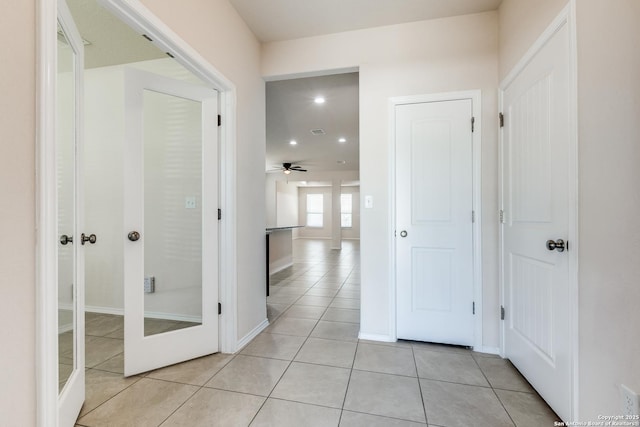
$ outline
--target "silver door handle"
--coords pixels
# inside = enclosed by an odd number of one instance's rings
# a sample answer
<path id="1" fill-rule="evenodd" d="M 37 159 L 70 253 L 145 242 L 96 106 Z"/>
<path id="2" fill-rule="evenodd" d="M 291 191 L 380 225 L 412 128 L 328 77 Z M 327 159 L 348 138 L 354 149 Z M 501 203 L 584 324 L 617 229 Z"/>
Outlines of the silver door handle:
<path id="1" fill-rule="evenodd" d="M 83 245 L 87 242 L 89 242 L 91 244 L 95 244 L 97 240 L 97 236 L 94 234 L 92 234 L 88 236 L 83 233 L 82 232 L 81 239 L 81 244 Z"/>
<path id="2" fill-rule="evenodd" d="M 546 243 L 546 247 L 549 251 L 558 250 L 556 251 L 561 252 L 566 251 L 564 250 L 568 248 L 568 242 L 563 241 L 562 239 L 558 239 L 557 241 L 549 240 Z"/>
<path id="3" fill-rule="evenodd" d="M 400 233 L 400 236 L 403 238 L 407 237 L 408 234 L 406 230 L 402 230 Z"/>
<path id="4" fill-rule="evenodd" d="M 140 233 L 136 231 L 132 231 L 128 233 L 128 239 L 133 242 L 134 242 L 140 239 Z"/>
<path id="5" fill-rule="evenodd" d="M 66 245 L 69 243 L 73 243 L 73 236 L 62 235 L 59 240 L 61 245 Z"/>

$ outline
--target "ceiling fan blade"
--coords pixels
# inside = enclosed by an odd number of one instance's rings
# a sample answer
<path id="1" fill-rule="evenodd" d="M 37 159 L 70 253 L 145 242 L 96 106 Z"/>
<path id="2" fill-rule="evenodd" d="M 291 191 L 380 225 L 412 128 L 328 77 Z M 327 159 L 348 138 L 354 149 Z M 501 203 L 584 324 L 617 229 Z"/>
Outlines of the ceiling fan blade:
<path id="1" fill-rule="evenodd" d="M 303 169 L 300 167 L 293 167 L 289 170 L 303 172 L 307 172 L 307 169 Z"/>

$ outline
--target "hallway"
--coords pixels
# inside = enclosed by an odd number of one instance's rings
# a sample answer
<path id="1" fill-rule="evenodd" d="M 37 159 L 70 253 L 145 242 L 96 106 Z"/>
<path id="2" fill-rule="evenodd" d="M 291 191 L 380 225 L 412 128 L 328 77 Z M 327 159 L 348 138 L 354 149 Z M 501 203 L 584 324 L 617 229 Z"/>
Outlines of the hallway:
<path id="1" fill-rule="evenodd" d="M 101 370 L 99 365 L 87 371 L 87 398 L 77 425 L 84 426 L 339 426 L 425 426 L 505 426 L 532 427 L 551 426 L 557 418 L 509 362 L 492 355 L 479 354 L 463 348 L 415 342 L 382 343 L 358 340 L 360 305 L 359 242 L 345 240 L 341 251 L 329 250 L 329 240 L 294 240 L 294 266 L 271 276 L 271 295 L 268 299 L 268 315 L 271 325 L 236 355 L 216 354 L 126 379 L 114 370 Z"/>

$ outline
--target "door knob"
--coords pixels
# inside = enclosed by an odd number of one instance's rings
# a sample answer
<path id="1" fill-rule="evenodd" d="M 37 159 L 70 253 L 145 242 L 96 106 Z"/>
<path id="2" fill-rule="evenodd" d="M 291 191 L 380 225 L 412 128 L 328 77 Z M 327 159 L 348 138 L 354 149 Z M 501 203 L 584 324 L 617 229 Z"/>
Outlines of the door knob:
<path id="1" fill-rule="evenodd" d="M 59 240 L 61 245 L 66 245 L 69 243 L 73 243 L 73 236 L 62 235 Z"/>
<path id="2" fill-rule="evenodd" d="M 568 242 L 563 241 L 562 239 L 558 239 L 557 241 L 549 240 L 546 243 L 546 248 L 550 251 L 556 250 L 559 252 L 563 252 L 567 247 L 568 249 Z"/>
<path id="3" fill-rule="evenodd" d="M 81 244 L 83 245 L 87 242 L 89 242 L 91 244 L 95 244 L 97 240 L 97 238 L 95 234 L 92 234 L 88 236 L 83 233 L 82 232 L 81 239 Z"/>
<path id="4" fill-rule="evenodd" d="M 408 234 L 407 231 L 403 230 L 400 232 L 400 236 L 404 238 L 407 237 Z"/>
<path id="5" fill-rule="evenodd" d="M 136 241 L 140 239 L 140 233 L 136 231 L 132 231 L 128 233 L 128 239 L 131 241 Z"/>

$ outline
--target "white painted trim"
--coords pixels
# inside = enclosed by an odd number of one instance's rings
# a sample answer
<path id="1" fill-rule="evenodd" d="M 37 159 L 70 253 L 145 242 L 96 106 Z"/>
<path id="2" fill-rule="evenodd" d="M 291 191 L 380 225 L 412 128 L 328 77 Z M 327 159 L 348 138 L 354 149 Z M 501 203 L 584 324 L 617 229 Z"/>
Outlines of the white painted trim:
<path id="1" fill-rule="evenodd" d="M 397 340 L 396 338 L 391 336 L 392 335 L 377 334 L 359 333 L 358 338 L 362 340 L 376 341 L 383 342 L 396 342 Z"/>
<path id="2" fill-rule="evenodd" d="M 153 40 L 153 44 L 163 51 L 171 53 L 177 61 L 199 78 L 220 92 L 219 109 L 222 119 L 222 125 L 219 129 L 220 159 L 220 207 L 223 211 L 223 217 L 220 223 L 219 238 L 220 276 L 219 299 L 225 309 L 219 317 L 219 331 L 220 351 L 231 354 L 236 350 L 237 310 L 237 280 L 236 276 L 237 266 L 236 243 L 236 180 L 235 175 L 236 153 L 236 86 L 213 66 L 192 47 L 183 40 L 138 0 L 98 0 L 99 3 L 140 34 L 145 34 Z"/>
<path id="3" fill-rule="evenodd" d="M 481 189 L 482 117 L 481 90 L 462 91 L 389 98 L 389 135 L 388 152 L 390 176 L 389 181 L 389 192 L 391 202 L 389 206 L 390 229 L 393 234 L 396 228 L 395 167 L 395 108 L 400 105 L 444 101 L 448 101 L 468 99 L 472 100 L 472 115 L 475 119 L 475 129 L 472 133 L 473 155 L 473 175 L 472 205 L 475 212 L 475 221 L 473 225 L 473 272 L 475 309 L 474 332 L 474 348 L 483 348 L 483 290 L 482 267 L 482 194 Z M 389 282 L 389 336 L 395 341 L 397 337 L 396 320 L 397 316 L 396 297 L 397 288 L 396 281 L 396 261 L 395 239 L 392 233 L 389 248 L 389 269 L 390 273 Z"/>
<path id="4" fill-rule="evenodd" d="M 577 48 L 576 13 L 576 0 L 570 0 L 567 5 L 544 31 L 500 84 L 499 89 L 499 111 L 503 111 L 504 91 L 509 86 L 556 33 L 566 24 L 568 29 L 570 41 L 569 78 L 569 93 L 570 147 L 569 151 L 571 158 L 568 165 L 569 184 L 569 222 L 568 239 L 571 243 L 571 250 L 567 251 L 569 270 L 569 302 L 568 306 L 570 323 L 572 376 L 571 393 L 571 420 L 575 420 L 579 415 L 579 297 L 578 263 L 579 235 L 579 170 L 578 107 Z M 504 306 L 505 287 L 504 278 L 504 225 L 500 224 L 499 231 L 499 260 L 500 302 Z M 500 128 L 499 137 L 499 203 L 500 209 L 504 209 L 504 162 L 503 151 L 504 131 Z M 500 355 L 505 358 L 505 322 L 501 321 Z"/>
<path id="5" fill-rule="evenodd" d="M 235 345 L 236 350 L 232 353 L 234 353 L 241 350 L 247 345 L 267 327 L 270 325 L 268 319 L 265 319 L 259 324 L 251 331 L 238 341 Z"/>
<path id="6" fill-rule="evenodd" d="M 270 275 L 272 275 L 281 271 L 293 265 L 293 260 L 292 256 L 288 256 L 275 261 L 274 261 L 269 264 L 269 267 Z"/>
<path id="7" fill-rule="evenodd" d="M 37 71 L 36 90 L 37 94 L 36 145 L 36 425 L 40 427 L 58 426 L 58 383 L 57 282 L 57 242 L 55 238 L 57 234 L 56 177 L 55 133 L 57 49 L 57 3 L 52 0 L 39 0 L 37 4 Z"/>
<path id="8" fill-rule="evenodd" d="M 202 322 L 202 318 L 197 316 L 187 315 L 182 315 L 170 313 L 144 311 L 144 317 L 148 318 L 181 321 L 198 323 Z M 86 306 L 85 309 L 86 312 L 103 314 L 124 316 L 124 309 L 118 308 L 94 306 Z"/>

